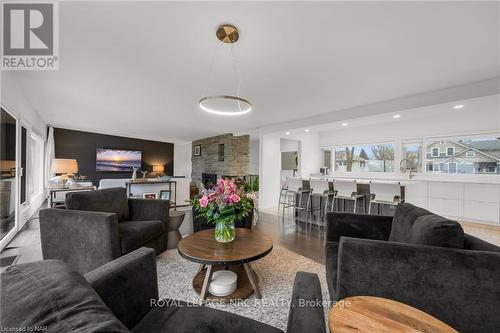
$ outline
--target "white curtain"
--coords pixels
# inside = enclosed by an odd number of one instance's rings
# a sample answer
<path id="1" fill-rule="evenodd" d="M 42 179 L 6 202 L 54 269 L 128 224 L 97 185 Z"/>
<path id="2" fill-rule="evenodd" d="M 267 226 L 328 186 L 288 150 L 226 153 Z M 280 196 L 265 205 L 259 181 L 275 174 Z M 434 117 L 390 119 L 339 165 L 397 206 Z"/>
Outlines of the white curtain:
<path id="1" fill-rule="evenodd" d="M 51 170 L 52 162 L 55 157 L 54 131 L 53 127 L 49 127 L 48 135 L 47 140 L 47 144 L 45 152 L 45 187 L 47 195 L 48 195 L 48 191 L 49 181 L 53 176 L 53 174 Z"/>

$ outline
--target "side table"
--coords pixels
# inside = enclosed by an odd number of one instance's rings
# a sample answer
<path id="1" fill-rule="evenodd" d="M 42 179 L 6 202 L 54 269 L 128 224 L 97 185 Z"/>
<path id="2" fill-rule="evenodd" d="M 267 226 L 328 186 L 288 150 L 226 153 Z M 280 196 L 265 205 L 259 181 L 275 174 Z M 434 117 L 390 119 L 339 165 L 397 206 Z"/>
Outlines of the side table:
<path id="1" fill-rule="evenodd" d="M 182 238 L 182 236 L 179 229 L 184 220 L 185 214 L 184 212 L 175 210 L 169 212 L 169 218 L 167 226 L 167 249 L 176 249 L 178 246 L 178 244 Z"/>
<path id="2" fill-rule="evenodd" d="M 392 300 L 378 297 L 366 296 L 355 296 L 346 298 L 335 304 L 330 311 L 328 318 L 328 325 L 331 333 L 346 333 L 355 332 L 362 333 L 385 332 L 410 332 L 415 333 L 419 332 L 432 333 L 458 333 L 457 331 L 434 317 L 422 311 L 408 305 Z"/>

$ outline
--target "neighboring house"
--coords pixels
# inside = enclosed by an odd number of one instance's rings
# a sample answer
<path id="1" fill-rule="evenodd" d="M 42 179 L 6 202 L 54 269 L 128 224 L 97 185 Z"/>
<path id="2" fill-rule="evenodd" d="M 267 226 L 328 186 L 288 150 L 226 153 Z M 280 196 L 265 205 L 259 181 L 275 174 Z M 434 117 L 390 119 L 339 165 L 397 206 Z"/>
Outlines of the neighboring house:
<path id="1" fill-rule="evenodd" d="M 427 163 L 426 168 L 427 172 L 442 173 L 500 173 L 500 141 L 496 139 L 488 140 L 466 142 L 444 141 L 437 141 L 432 143 L 427 146 Z"/>

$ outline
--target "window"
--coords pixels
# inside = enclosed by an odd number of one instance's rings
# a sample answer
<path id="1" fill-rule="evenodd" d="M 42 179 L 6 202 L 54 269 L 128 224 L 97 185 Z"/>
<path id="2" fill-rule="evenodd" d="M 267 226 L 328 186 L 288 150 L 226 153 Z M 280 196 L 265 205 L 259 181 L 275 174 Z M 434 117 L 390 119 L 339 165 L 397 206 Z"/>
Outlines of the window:
<path id="1" fill-rule="evenodd" d="M 483 137 L 465 137 L 453 139 L 435 139 L 426 141 L 426 145 L 428 153 L 427 155 L 426 172 L 430 173 L 475 174 L 500 174 L 500 137 L 485 136 Z M 438 152 L 446 150 L 446 157 Z"/>
<path id="2" fill-rule="evenodd" d="M 406 173 L 410 171 L 415 172 L 422 172 L 421 168 L 422 150 L 423 144 L 422 140 L 416 140 L 412 141 L 402 141 L 402 157 L 403 161 L 400 164 L 401 169 L 404 169 Z"/>
<path id="3" fill-rule="evenodd" d="M 467 150 L 469 151 L 466 151 L 466 157 L 475 157 L 475 151 L 471 150 Z"/>
<path id="4" fill-rule="evenodd" d="M 324 149 L 323 151 L 322 149 L 323 167 L 326 168 L 331 169 L 331 162 L 332 154 L 331 149 Z"/>
<path id="5" fill-rule="evenodd" d="M 351 146 L 339 146 L 335 148 L 335 171 L 346 172 L 394 172 L 395 168 L 394 149 L 394 144 L 390 143 L 385 143 L 381 144 L 370 144 Z"/>

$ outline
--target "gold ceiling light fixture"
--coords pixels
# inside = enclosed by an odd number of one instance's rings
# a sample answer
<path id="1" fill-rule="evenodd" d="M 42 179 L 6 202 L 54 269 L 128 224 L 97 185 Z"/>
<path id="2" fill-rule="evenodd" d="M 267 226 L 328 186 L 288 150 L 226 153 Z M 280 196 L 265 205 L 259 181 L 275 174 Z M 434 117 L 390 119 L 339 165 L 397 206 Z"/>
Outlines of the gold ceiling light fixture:
<path id="1" fill-rule="evenodd" d="M 239 40 L 239 31 L 234 25 L 224 24 L 218 27 L 216 31 L 216 36 L 218 40 L 226 44 L 229 44 L 231 48 L 230 53 L 236 86 L 236 95 L 229 95 L 223 94 L 211 95 L 203 97 L 199 100 L 199 105 L 201 109 L 207 112 L 219 115 L 240 115 L 248 113 L 252 110 L 252 104 L 247 99 L 239 97 L 240 85 L 240 81 L 236 65 L 233 49 L 234 44 Z M 213 60 L 209 70 L 209 82 L 213 67 Z M 215 58 L 215 49 L 213 58 Z"/>
<path id="2" fill-rule="evenodd" d="M 230 44 L 235 43 L 237 42 L 239 38 L 239 34 L 238 29 L 234 26 L 229 24 L 225 24 L 220 26 L 219 26 L 216 32 L 216 35 L 219 40 L 225 43 L 229 43 Z"/>

